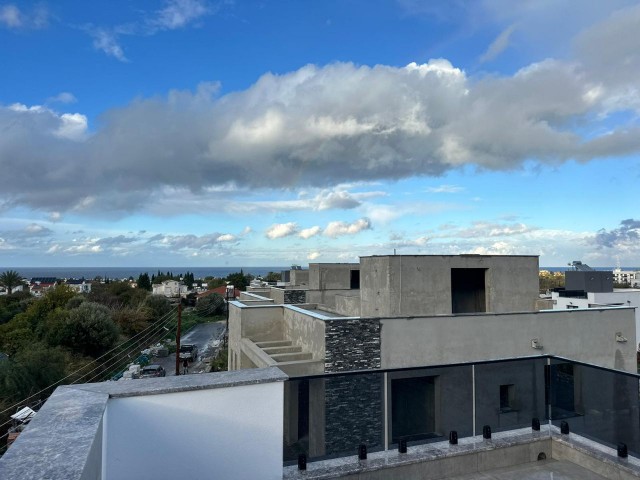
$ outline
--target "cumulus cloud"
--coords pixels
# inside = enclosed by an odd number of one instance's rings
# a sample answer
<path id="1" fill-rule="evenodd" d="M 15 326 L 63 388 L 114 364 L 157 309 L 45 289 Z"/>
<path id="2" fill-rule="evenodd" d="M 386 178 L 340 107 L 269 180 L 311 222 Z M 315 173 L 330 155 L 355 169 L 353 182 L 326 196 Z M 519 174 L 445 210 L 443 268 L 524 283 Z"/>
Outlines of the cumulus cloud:
<path id="1" fill-rule="evenodd" d="M 298 234 L 299 237 L 304 239 L 308 239 L 317 235 L 321 233 L 322 229 L 322 228 L 318 226 L 315 226 L 301 230 Z"/>
<path id="2" fill-rule="evenodd" d="M 297 229 L 297 224 L 294 222 L 287 223 L 279 224 L 274 224 L 267 229 L 265 233 L 266 237 L 270 239 L 276 239 L 285 237 L 290 236 L 296 233 Z"/>
<path id="3" fill-rule="evenodd" d="M 325 229 L 323 233 L 327 236 L 333 238 L 345 235 L 354 235 L 363 231 L 371 229 L 371 224 L 368 218 L 361 218 L 352 223 L 350 223 L 339 221 L 330 222 Z"/>
<path id="4" fill-rule="evenodd" d="M 166 188 L 185 189 L 195 194 L 228 184 L 247 189 L 330 189 L 333 184 L 438 175 L 469 165 L 492 170 L 511 170 L 530 160 L 545 164 L 640 153 L 640 128 L 624 114 L 606 122 L 606 115 L 635 108 L 640 113 L 636 79 L 640 73 L 633 20 L 640 11 L 638 7 L 611 16 L 582 34 L 576 42 L 576 57 L 570 60 L 547 60 L 529 65 L 511 75 L 472 77 L 443 58 L 401 67 L 378 65 L 372 67 L 341 63 L 319 66 L 309 65 L 283 75 L 265 74 L 250 88 L 220 97 L 215 85 L 203 84 L 194 91 L 170 91 L 166 96 L 135 100 L 131 104 L 104 112 L 101 125 L 92 135 L 79 135 L 86 130 L 86 119 L 71 111 L 61 115 L 45 110 L 18 110 L 0 106 L 0 201 L 61 212 L 131 211 L 153 192 Z M 308 208 L 311 200 L 316 209 L 360 208 L 362 200 L 350 192 L 332 189 L 318 197 L 293 200 L 290 208 Z M 117 58 L 126 59 L 115 38 L 104 31 L 96 39 L 98 47 Z M 582 125 L 587 137 L 571 129 L 571 125 Z M 620 39 L 628 38 L 630 46 L 620 45 Z M 609 34 L 620 27 L 619 38 Z"/>
<path id="5" fill-rule="evenodd" d="M 307 256 L 307 260 L 308 260 L 312 261 L 318 259 L 321 255 L 321 253 L 316 251 L 312 252 L 310 252 Z"/>
<path id="6" fill-rule="evenodd" d="M 635 246 L 640 252 L 640 220 L 630 219 L 625 219 L 620 222 L 620 227 L 610 230 L 602 229 L 598 231 L 593 240 L 598 248 L 616 248 L 626 246 L 630 244 L 635 244 Z"/>
<path id="7" fill-rule="evenodd" d="M 476 238 L 495 237 L 519 235 L 535 230 L 535 228 L 521 223 L 495 223 L 489 222 L 477 221 L 472 223 L 471 227 L 465 229 L 461 229 L 456 232 L 457 236 L 465 238 Z"/>

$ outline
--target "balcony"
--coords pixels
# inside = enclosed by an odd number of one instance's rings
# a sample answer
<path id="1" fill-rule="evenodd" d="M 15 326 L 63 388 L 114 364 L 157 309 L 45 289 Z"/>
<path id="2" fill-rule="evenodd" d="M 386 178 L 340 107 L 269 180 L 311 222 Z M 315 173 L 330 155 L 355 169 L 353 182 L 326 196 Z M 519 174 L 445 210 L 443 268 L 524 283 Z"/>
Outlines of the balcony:
<path id="1" fill-rule="evenodd" d="M 520 468 L 510 478 L 527 478 L 521 470 L 564 468 L 564 478 L 640 478 L 639 376 L 551 356 L 536 356 L 522 359 L 402 369 L 366 371 L 298 377 L 289 381 L 276 367 L 231 372 L 60 387 L 0 461 L 0 478 L 25 479 L 94 479 L 185 478 L 192 477 L 292 479 L 313 478 L 493 478 L 492 473 L 507 468 Z M 306 471 L 298 468 L 306 462 Z"/>

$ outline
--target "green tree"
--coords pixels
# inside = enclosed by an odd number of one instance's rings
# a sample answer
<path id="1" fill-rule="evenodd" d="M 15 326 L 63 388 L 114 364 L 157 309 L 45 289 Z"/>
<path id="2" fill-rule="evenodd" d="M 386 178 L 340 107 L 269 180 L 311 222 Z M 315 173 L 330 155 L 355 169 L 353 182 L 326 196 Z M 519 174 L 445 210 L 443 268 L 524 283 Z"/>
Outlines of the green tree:
<path id="1" fill-rule="evenodd" d="M 168 299 L 162 295 L 148 295 L 141 306 L 145 307 L 150 309 L 152 318 L 154 321 L 159 319 L 169 312 L 171 309 L 171 305 Z"/>
<path id="2" fill-rule="evenodd" d="M 0 274 L 0 285 L 5 287 L 8 291 L 8 294 L 11 295 L 14 288 L 22 284 L 22 279 L 20 275 L 17 271 L 12 270 L 8 270 Z"/>
<path id="3" fill-rule="evenodd" d="M 97 357 L 112 348 L 118 339 L 118 328 L 111 318 L 110 310 L 102 305 L 91 302 L 85 302 L 77 308 L 69 311 L 67 322 L 65 326 L 61 340 L 63 344 L 77 352 L 94 357 Z"/>
<path id="4" fill-rule="evenodd" d="M 226 281 L 227 281 L 236 288 L 240 290 L 245 291 L 250 282 L 250 276 L 244 274 L 242 268 L 240 272 L 230 274 L 226 277 Z"/>
<path id="5" fill-rule="evenodd" d="M 144 273 L 139 275 L 137 282 L 137 287 L 144 290 L 148 291 L 152 291 L 152 284 L 150 279 L 148 273 Z"/>
<path id="6" fill-rule="evenodd" d="M 151 309 L 144 307 L 134 308 L 126 307 L 112 312 L 112 319 L 119 327 L 122 332 L 127 335 L 133 335 L 139 333 L 149 326 L 149 323 L 152 318 L 152 313 Z"/>
<path id="7" fill-rule="evenodd" d="M 213 289 L 221 286 L 226 285 L 226 283 L 224 279 L 220 278 L 210 277 L 206 277 L 204 280 L 207 282 L 207 286 L 209 289 Z"/>
<path id="8" fill-rule="evenodd" d="M 225 303 L 225 299 L 220 295 L 216 293 L 213 293 L 199 299 L 196 308 L 196 312 L 199 316 L 204 317 L 212 316 L 217 315 L 224 313 Z"/>
<path id="9" fill-rule="evenodd" d="M 270 282 L 277 282 L 281 280 L 281 273 L 273 272 L 269 272 L 264 278 L 265 281 Z"/>

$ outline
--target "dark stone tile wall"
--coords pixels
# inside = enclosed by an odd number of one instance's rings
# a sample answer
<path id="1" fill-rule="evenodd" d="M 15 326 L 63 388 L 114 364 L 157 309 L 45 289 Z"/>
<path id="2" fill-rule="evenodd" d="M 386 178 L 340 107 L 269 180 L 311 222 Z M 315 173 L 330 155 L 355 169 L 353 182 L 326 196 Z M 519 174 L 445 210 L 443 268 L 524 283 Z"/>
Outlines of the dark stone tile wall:
<path id="1" fill-rule="evenodd" d="M 368 452 L 383 447 L 384 440 L 383 389 L 383 374 L 364 374 L 326 379 L 325 388 L 325 446 L 327 455 L 342 453 L 350 455 L 356 454 L 358 446 L 363 443 L 367 445 Z"/>
<path id="2" fill-rule="evenodd" d="M 306 303 L 306 290 L 294 290 L 286 289 L 284 292 L 284 304 L 301 304 Z"/>
<path id="3" fill-rule="evenodd" d="M 325 320 L 325 372 L 341 372 L 355 370 L 379 369 L 381 365 L 380 340 L 380 319 L 353 319 L 347 320 L 337 319 L 335 320 Z"/>

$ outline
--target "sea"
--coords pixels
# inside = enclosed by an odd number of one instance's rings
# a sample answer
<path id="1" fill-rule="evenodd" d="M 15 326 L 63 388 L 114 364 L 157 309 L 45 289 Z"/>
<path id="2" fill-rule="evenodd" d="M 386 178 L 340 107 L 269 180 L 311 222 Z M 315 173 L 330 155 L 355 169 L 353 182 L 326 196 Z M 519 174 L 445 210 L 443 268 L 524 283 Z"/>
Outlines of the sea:
<path id="1" fill-rule="evenodd" d="M 239 272 L 242 270 L 244 274 L 250 274 L 254 276 L 264 276 L 271 272 L 280 272 L 291 267 L 274 266 L 270 267 L 244 267 L 238 266 L 236 267 L 12 267 L 4 268 L 0 267 L 0 271 L 15 270 L 24 278 L 45 277 L 54 277 L 60 279 L 93 279 L 97 277 L 112 279 L 126 279 L 130 277 L 137 279 L 140 274 L 147 273 L 151 276 L 159 271 L 164 274 L 170 272 L 175 275 L 184 274 L 188 272 L 193 273 L 195 279 L 199 279 L 209 276 L 223 278 L 230 274 Z"/>
<path id="2" fill-rule="evenodd" d="M 232 273 L 242 272 L 256 276 L 264 276 L 271 272 L 279 272 L 290 269 L 288 266 L 254 267 L 235 267 L 6 267 L 0 267 L 0 272 L 10 269 L 18 272 L 23 278 L 44 277 L 54 277 L 60 279 L 93 279 L 97 277 L 112 279 L 126 279 L 130 277 L 137 279 L 140 274 L 144 273 L 153 274 L 170 272 L 177 276 L 191 271 L 196 279 L 201 279 L 208 276 L 223 278 Z M 540 269 L 554 272 L 570 270 L 570 266 L 560 267 L 540 267 Z M 617 267 L 592 267 L 596 270 L 612 270 Z M 624 270 L 630 270 L 639 271 L 640 267 L 620 267 Z"/>

